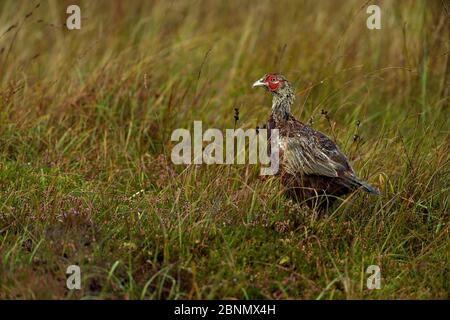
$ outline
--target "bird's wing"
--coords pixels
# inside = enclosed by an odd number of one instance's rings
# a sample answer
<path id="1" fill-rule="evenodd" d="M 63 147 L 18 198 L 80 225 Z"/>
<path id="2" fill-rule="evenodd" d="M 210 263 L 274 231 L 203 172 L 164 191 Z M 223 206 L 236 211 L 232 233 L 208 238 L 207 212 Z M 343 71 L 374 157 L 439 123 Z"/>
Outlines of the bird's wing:
<path id="1" fill-rule="evenodd" d="M 293 174 L 303 173 L 309 175 L 315 175 L 333 177 L 337 177 L 348 174 L 354 174 L 346 158 L 341 152 L 333 141 L 321 133 L 314 130 L 311 127 L 304 125 L 292 127 L 288 135 L 282 136 L 282 146 L 287 172 Z"/>

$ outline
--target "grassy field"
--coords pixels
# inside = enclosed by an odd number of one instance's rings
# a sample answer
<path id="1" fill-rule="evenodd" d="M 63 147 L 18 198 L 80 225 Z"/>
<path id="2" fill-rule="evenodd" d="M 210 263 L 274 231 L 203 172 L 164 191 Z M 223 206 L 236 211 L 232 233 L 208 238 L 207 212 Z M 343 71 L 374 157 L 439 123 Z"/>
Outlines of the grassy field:
<path id="1" fill-rule="evenodd" d="M 124 1 L 6 1 L 0 1 L 0 298 L 97 299 L 417 299 L 450 299 L 450 142 L 449 97 L 450 5 L 445 1 L 285 1 L 134 1 L 126 5 Z M 268 120 L 271 98 L 261 90 L 251 90 L 251 84 L 267 72 L 282 72 L 298 91 L 293 115 L 335 139 L 353 165 L 357 174 L 382 191 L 379 198 L 358 192 L 344 199 L 318 217 L 315 211 L 286 200 L 276 177 L 261 179 L 258 165 L 218 165 L 174 166 L 171 161 L 171 132 L 177 128 L 192 128 L 194 119 L 203 121 L 203 128 L 234 128 L 233 108 L 239 108 L 238 128 L 254 128 Z M 382 30 L 368 30 L 366 6 L 377 3 L 382 9 Z M 82 289 L 70 291 L 66 287 L 66 267 L 75 264 L 81 267 Z M 81 30 L 66 30 L 67 5 L 80 4 L 82 21 Z M 382 278 L 380 290 L 366 289 L 367 266 L 380 265 Z"/>

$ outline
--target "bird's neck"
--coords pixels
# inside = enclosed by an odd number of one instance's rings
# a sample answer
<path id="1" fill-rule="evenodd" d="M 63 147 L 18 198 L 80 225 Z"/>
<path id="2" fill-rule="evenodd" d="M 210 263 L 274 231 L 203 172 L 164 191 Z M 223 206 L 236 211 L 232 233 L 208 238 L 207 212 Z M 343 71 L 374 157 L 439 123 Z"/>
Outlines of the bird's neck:
<path id="1" fill-rule="evenodd" d="M 294 101 L 295 96 L 292 90 L 286 90 L 280 93 L 276 93 L 273 95 L 272 106 L 272 115 L 276 122 L 280 122 L 287 121 L 291 113 L 291 107 Z"/>

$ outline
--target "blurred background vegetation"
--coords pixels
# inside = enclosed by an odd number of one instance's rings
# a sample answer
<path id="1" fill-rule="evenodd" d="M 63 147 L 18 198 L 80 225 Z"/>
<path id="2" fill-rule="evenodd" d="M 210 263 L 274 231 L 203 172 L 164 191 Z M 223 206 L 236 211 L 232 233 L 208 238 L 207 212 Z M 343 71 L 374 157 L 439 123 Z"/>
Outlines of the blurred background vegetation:
<path id="1" fill-rule="evenodd" d="M 306 299 L 450 298 L 449 190 L 450 186 L 449 56 L 450 48 L 449 3 L 443 0 L 393 1 L 266 1 L 18 1 L 0 1 L 0 254 L 0 298 L 126 298 L 137 299 L 244 298 Z M 194 120 L 203 120 L 203 127 L 234 128 L 233 108 L 239 108 L 238 127 L 253 128 L 265 122 L 270 112 L 270 96 L 251 89 L 251 84 L 267 72 L 282 72 L 298 91 L 293 114 L 336 140 L 361 176 L 382 190 L 380 200 L 357 193 L 317 219 L 314 211 L 289 202 L 282 195 L 277 179 L 260 179 L 256 166 L 173 166 L 170 160 L 170 133 L 177 128 L 191 128 Z M 66 268 L 73 263 L 82 266 L 82 290 L 66 290 Z M 381 265 L 382 289 L 373 291 L 366 290 L 366 267 L 372 264 Z M 66 30 L 66 6 L 77 3 L 81 9 L 81 30 Z M 368 30 L 366 7 L 377 3 L 382 11 L 382 30 Z"/>

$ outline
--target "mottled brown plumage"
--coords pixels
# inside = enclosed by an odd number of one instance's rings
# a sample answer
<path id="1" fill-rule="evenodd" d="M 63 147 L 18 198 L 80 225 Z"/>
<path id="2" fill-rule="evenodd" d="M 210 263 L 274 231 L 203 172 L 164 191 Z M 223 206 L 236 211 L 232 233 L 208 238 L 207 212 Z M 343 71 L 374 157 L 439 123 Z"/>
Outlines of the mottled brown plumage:
<path id="1" fill-rule="evenodd" d="M 341 152 L 334 142 L 326 136 L 294 118 L 290 111 L 295 97 L 291 86 L 284 76 L 277 74 L 268 74 L 253 84 L 254 87 L 263 86 L 273 95 L 272 112 L 267 125 L 269 130 L 278 129 L 280 141 L 280 169 L 279 173 L 283 185 L 286 189 L 287 195 L 299 201 L 306 201 L 309 205 L 314 203 L 320 198 L 327 200 L 318 202 L 321 204 L 328 203 L 337 197 L 345 195 L 359 188 L 369 193 L 378 194 L 378 191 L 370 186 L 365 182 L 357 178 L 345 155 Z"/>

